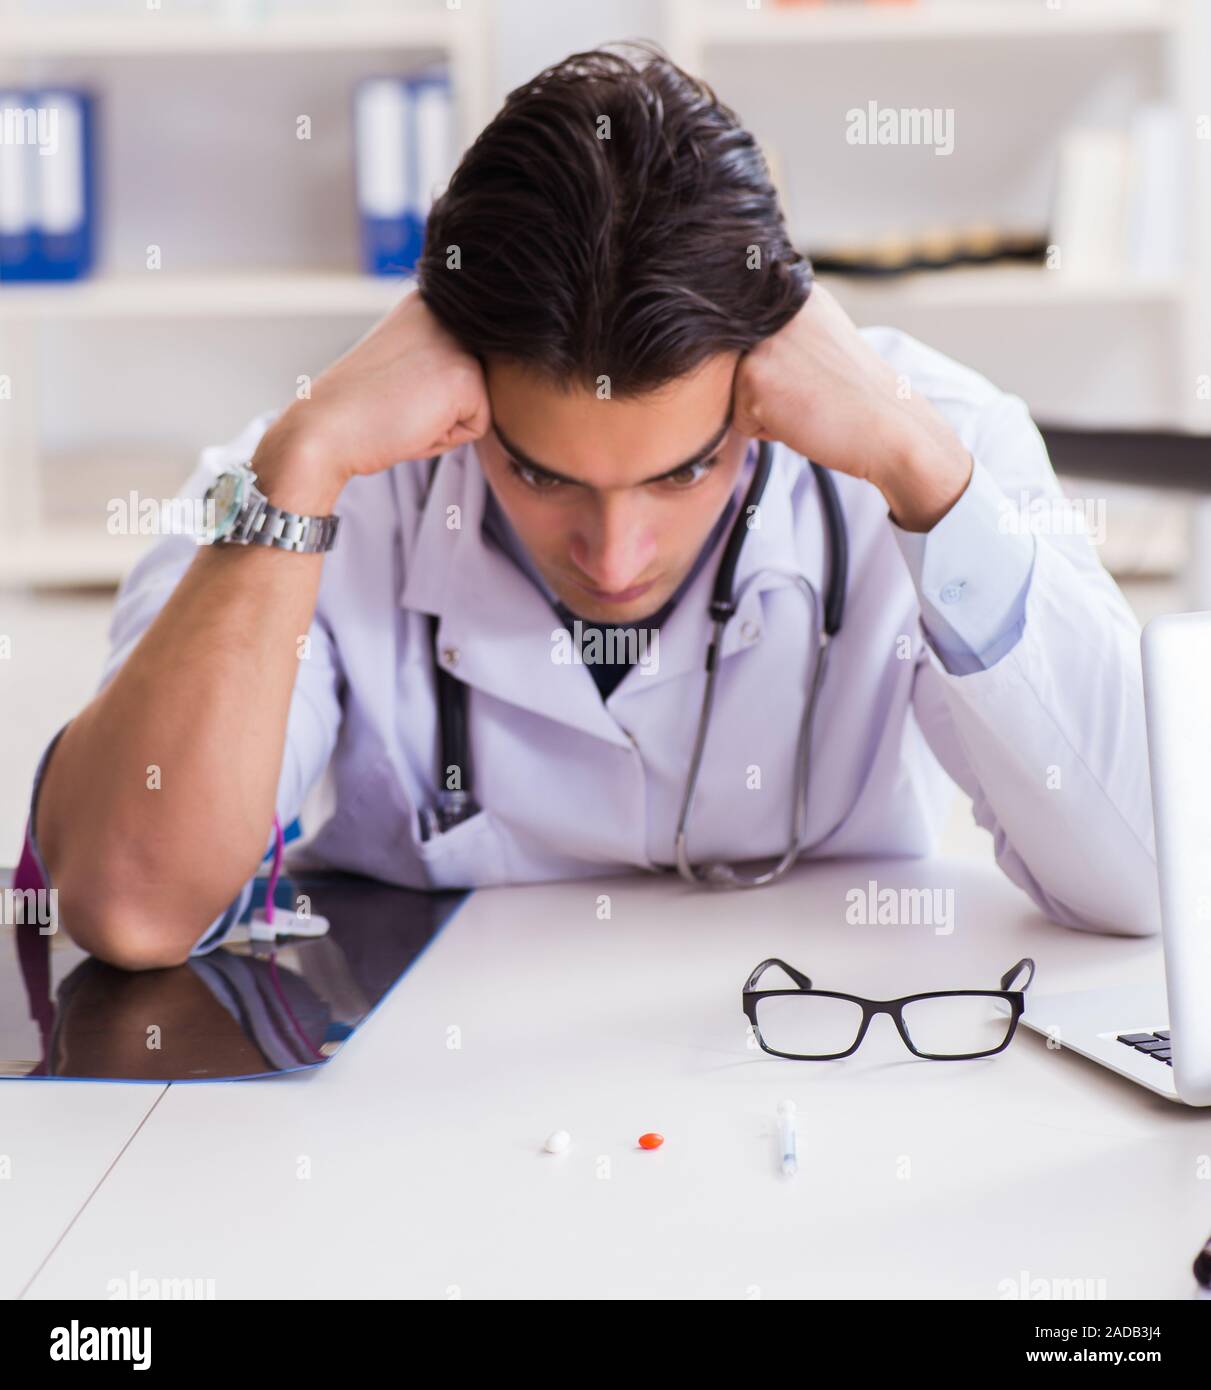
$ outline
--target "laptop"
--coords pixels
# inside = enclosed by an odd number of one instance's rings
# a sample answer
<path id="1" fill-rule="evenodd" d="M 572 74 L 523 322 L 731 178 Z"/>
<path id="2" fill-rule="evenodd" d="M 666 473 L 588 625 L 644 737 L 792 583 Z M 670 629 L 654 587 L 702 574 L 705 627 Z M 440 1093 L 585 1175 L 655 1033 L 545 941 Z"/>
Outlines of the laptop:
<path id="1" fill-rule="evenodd" d="M 1164 987 L 1135 986 L 1043 996 L 1029 1002 L 1022 1022 L 1037 1032 L 1056 1037 L 1063 1048 L 1074 1051 L 1169 1099 L 1194 1106 L 1211 1105 L 1211 613 L 1187 613 L 1153 618 L 1142 634 L 1143 677 L 1156 842 L 1165 978 Z"/>

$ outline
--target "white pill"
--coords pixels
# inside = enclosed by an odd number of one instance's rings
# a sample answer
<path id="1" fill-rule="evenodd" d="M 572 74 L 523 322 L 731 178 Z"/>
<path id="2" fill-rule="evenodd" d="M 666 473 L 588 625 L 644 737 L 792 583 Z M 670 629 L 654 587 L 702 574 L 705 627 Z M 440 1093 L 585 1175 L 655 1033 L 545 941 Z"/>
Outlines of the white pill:
<path id="1" fill-rule="evenodd" d="M 544 1146 L 545 1150 L 550 1153 L 559 1153 L 566 1149 L 571 1141 L 570 1133 L 565 1130 L 559 1130 L 552 1133 L 546 1140 Z"/>

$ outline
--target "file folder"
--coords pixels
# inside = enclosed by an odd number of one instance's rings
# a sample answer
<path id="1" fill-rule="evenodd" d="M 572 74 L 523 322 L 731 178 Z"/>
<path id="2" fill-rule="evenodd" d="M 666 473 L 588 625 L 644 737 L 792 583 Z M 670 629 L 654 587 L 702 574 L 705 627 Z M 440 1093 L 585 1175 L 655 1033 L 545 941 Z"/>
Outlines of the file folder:
<path id="1" fill-rule="evenodd" d="M 435 189 L 450 173 L 451 104 L 449 79 L 442 71 L 403 78 L 373 78 L 360 83 L 355 98 L 356 185 L 360 217 L 363 269 L 377 275 L 405 275 L 414 269 L 423 247 L 425 225 Z"/>
<path id="2" fill-rule="evenodd" d="M 93 102 L 85 92 L 56 88 L 39 91 L 4 89 L 0 94 L 0 281 L 74 280 L 88 274 L 94 262 L 95 190 L 93 147 Z"/>
<path id="3" fill-rule="evenodd" d="M 34 162 L 37 158 L 36 109 L 28 94 L 20 90 L 0 88 L 0 282 L 31 278 L 35 259 L 34 237 L 36 186 Z"/>

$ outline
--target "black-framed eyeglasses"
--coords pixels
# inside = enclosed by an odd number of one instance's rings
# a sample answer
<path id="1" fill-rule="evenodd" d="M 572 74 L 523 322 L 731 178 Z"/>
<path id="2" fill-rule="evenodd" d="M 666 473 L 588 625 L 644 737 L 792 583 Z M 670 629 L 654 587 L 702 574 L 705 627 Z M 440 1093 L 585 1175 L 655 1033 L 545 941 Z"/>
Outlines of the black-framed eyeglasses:
<path id="1" fill-rule="evenodd" d="M 920 993 L 891 1000 L 876 1000 L 814 988 L 810 979 L 783 961 L 773 957 L 762 962 L 752 972 L 742 991 L 742 1006 L 761 1049 L 773 1055 L 794 1060 L 832 1060 L 850 1056 L 860 1047 L 873 1017 L 882 1013 L 890 1014 L 906 1047 L 917 1057 L 930 1060 L 967 1060 L 995 1055 L 1005 1049 L 1013 1037 L 1025 1006 L 1025 992 L 1034 976 L 1035 962 L 1023 957 L 1001 977 L 999 990 L 955 990 Z M 796 983 L 794 989 L 757 990 L 758 981 L 771 966 L 779 968 Z M 1027 976 L 1017 989 L 1013 987 L 1025 971 Z"/>

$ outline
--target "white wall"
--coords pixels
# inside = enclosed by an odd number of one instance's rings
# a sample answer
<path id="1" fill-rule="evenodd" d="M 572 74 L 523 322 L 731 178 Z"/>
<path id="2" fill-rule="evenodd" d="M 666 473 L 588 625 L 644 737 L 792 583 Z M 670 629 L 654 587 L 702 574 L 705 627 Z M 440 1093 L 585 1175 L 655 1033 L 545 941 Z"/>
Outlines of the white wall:
<path id="1" fill-rule="evenodd" d="M 614 41 L 649 39 L 665 42 L 665 14 L 661 0 L 558 0 L 497 0 L 494 73 L 496 106 L 509 91 L 544 68 L 570 54 Z"/>

